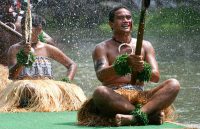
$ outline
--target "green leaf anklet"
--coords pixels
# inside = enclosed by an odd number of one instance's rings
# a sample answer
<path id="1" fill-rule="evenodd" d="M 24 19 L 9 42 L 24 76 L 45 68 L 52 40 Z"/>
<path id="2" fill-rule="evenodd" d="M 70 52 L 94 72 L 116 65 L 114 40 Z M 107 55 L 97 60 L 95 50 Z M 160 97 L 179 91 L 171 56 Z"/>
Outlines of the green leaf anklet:
<path id="1" fill-rule="evenodd" d="M 127 61 L 128 57 L 128 54 L 123 54 L 119 56 L 118 55 L 113 65 L 114 67 L 114 69 L 118 75 L 123 76 L 127 75 L 127 74 L 132 72 L 132 70 L 130 66 L 128 64 L 128 59 Z"/>
<path id="2" fill-rule="evenodd" d="M 35 54 L 34 56 L 32 52 L 29 53 L 29 55 L 26 55 L 23 49 L 20 49 L 18 53 L 16 54 L 17 62 L 17 63 L 22 65 L 26 67 L 31 67 L 35 60 Z"/>
<path id="3" fill-rule="evenodd" d="M 140 105 L 142 104 L 137 104 L 135 107 L 135 108 L 130 114 L 134 116 L 133 124 L 142 125 L 148 125 L 149 122 L 147 114 L 143 112 L 140 110 L 142 106 Z"/>

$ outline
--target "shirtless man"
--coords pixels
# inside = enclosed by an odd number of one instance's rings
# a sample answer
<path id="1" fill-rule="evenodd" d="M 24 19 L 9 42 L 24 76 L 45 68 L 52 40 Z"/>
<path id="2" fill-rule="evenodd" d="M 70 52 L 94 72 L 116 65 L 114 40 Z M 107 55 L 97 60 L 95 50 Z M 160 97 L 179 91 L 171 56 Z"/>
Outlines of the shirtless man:
<path id="1" fill-rule="evenodd" d="M 118 51 L 118 47 L 123 43 L 128 43 L 133 48 L 133 52 L 135 53 L 136 39 L 131 37 L 131 34 L 133 22 L 132 18 L 131 13 L 125 6 L 120 6 L 115 8 L 110 12 L 109 17 L 109 24 L 113 32 L 113 38 L 100 43 L 96 46 L 93 52 L 93 60 L 97 78 L 101 81 L 103 85 L 96 88 L 93 94 L 93 99 L 94 103 L 100 112 L 104 116 L 114 116 L 116 121 L 116 126 L 127 125 L 131 125 L 136 118 L 130 114 L 136 107 L 133 105 L 125 98 L 113 91 L 115 89 L 121 88 L 126 89 L 131 89 L 140 91 L 144 91 L 144 83 L 138 82 L 132 86 L 131 81 L 131 75 L 121 76 L 117 75 L 112 64 L 115 60 L 118 55 L 125 53 L 129 53 L 128 60 L 129 66 L 133 67 L 135 71 L 139 72 L 144 69 L 144 60 L 151 65 L 152 69 L 151 77 L 150 81 L 156 83 L 160 80 L 160 75 L 157 61 L 156 61 L 154 48 L 149 41 L 143 41 L 142 52 L 140 56 L 131 54 L 131 47 L 127 46 L 121 47 L 121 52 Z M 180 89 L 180 83 L 175 79 L 168 79 L 157 86 L 148 91 L 148 95 L 152 94 L 150 98 L 146 104 L 142 106 L 141 111 L 146 114 L 150 117 L 153 114 L 159 113 L 158 118 L 159 121 L 163 115 L 160 111 L 171 105 L 175 99 Z M 160 120 L 160 125 L 162 123 Z"/>
<path id="2" fill-rule="evenodd" d="M 21 26 L 21 22 L 22 16 L 21 16 L 15 12 L 13 1 L 14 0 L 0 0 L 0 21 L 1 21 L 17 31 L 17 32 L 22 33 Z M 15 36 L 10 33 L 5 31 L 0 27 L 0 64 L 2 64 L 6 66 L 8 65 L 7 62 L 7 52 L 9 47 L 15 43 L 19 42 L 20 40 L 20 38 Z M 55 46 L 56 45 L 54 40 L 47 34 L 44 32 L 43 31 L 44 37 L 44 38 L 46 41 L 46 43 L 50 44 Z"/>

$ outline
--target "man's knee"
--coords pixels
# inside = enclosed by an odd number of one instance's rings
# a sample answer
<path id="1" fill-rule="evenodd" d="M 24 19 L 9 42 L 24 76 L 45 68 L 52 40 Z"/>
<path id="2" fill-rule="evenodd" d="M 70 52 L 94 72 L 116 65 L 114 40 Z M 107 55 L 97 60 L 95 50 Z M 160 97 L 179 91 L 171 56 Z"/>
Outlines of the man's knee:
<path id="1" fill-rule="evenodd" d="M 94 98 L 102 96 L 106 96 L 104 95 L 108 94 L 108 88 L 104 86 L 98 86 L 95 90 L 93 94 L 93 96 Z"/>
<path id="2" fill-rule="evenodd" d="M 174 79 L 168 79 L 167 82 L 169 90 L 171 90 L 175 92 L 179 92 L 180 88 L 180 84 L 178 80 Z"/>

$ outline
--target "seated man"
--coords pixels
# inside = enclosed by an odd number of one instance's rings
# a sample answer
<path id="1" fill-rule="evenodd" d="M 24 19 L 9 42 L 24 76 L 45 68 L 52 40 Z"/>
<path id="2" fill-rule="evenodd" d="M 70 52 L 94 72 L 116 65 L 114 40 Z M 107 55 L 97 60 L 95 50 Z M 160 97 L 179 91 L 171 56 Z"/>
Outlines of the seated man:
<path id="1" fill-rule="evenodd" d="M 43 21 L 41 17 L 36 15 L 32 15 L 32 30 L 31 41 L 27 43 L 27 42 L 22 41 L 11 46 L 8 51 L 9 78 L 13 80 L 5 89 L 0 92 L 0 111 L 12 111 L 16 112 L 25 111 L 56 111 L 75 110 L 79 109 L 82 104 L 86 98 L 81 88 L 73 84 L 60 81 L 56 81 L 52 80 L 53 76 L 52 68 L 50 58 L 60 63 L 66 67 L 68 71 L 65 76 L 71 81 L 74 77 L 77 70 L 77 66 L 75 62 L 67 56 L 59 49 L 51 45 L 42 42 L 38 40 L 38 36 L 42 31 Z M 22 20 L 22 25 L 25 24 L 25 17 Z M 22 26 L 23 30 L 26 28 Z"/>
<path id="2" fill-rule="evenodd" d="M 16 31 L 20 33 L 22 33 L 21 27 L 21 23 L 22 15 L 21 15 L 15 11 L 13 0 L 0 0 L 0 21 L 4 23 L 12 28 Z M 0 55 L 1 61 L 0 59 L 0 64 L 4 64 L 2 65 L 7 66 L 7 60 L 6 58 L 7 52 L 10 46 L 20 41 L 20 37 L 17 37 L 12 34 L 13 33 L 7 32 L 1 28 L 1 25 L 0 27 Z M 47 34 L 43 31 L 41 32 L 44 32 L 40 34 L 42 34 L 44 38 L 43 38 L 46 43 L 50 44 L 55 46 L 56 45 L 54 40 Z"/>
<path id="3" fill-rule="evenodd" d="M 131 13 L 126 7 L 122 6 L 118 6 L 111 10 L 109 14 L 109 24 L 113 32 L 113 37 L 96 45 L 92 55 L 97 78 L 101 81 L 103 85 L 96 88 L 91 99 L 87 100 L 79 111 L 78 114 L 78 124 L 82 125 L 93 126 L 111 126 L 134 125 L 161 124 L 169 115 L 169 108 L 175 99 L 180 89 L 180 85 L 178 81 L 174 79 L 170 79 L 163 82 L 156 87 L 151 89 L 147 91 L 144 91 L 144 82 L 137 81 L 133 84 L 131 80 L 131 75 L 129 74 L 122 76 L 117 73 L 114 63 L 119 55 L 126 53 L 128 53 L 127 62 L 128 66 L 132 68 L 133 71 L 139 73 L 144 70 L 144 64 L 145 62 L 149 63 L 152 68 L 150 82 L 158 82 L 160 77 L 158 65 L 155 56 L 155 52 L 153 47 L 149 41 L 143 41 L 142 49 L 142 53 L 140 56 L 131 54 L 135 52 L 136 43 L 136 39 L 131 37 L 132 23 L 133 23 Z M 126 45 L 121 45 L 126 42 Z"/>

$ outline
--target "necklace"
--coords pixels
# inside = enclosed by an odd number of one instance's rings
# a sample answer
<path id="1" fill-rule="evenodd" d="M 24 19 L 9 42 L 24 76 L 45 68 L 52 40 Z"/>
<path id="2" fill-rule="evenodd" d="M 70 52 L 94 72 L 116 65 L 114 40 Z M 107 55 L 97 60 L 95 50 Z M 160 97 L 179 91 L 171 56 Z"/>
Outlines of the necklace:
<path id="1" fill-rule="evenodd" d="M 130 43 L 132 39 L 132 37 L 128 43 L 125 43 L 117 40 L 113 37 L 112 40 L 120 44 L 118 48 L 118 52 L 120 53 L 122 45 L 123 46 L 129 46 L 131 49 L 131 54 L 133 54 L 133 47 L 130 45 L 132 44 L 128 44 Z"/>
<path id="2" fill-rule="evenodd" d="M 120 44 L 124 43 L 126 42 L 119 41 L 114 38 L 116 37 L 112 37 L 112 40 Z M 132 38 L 131 38 L 129 42 L 125 43 L 128 44 L 131 42 Z"/>

